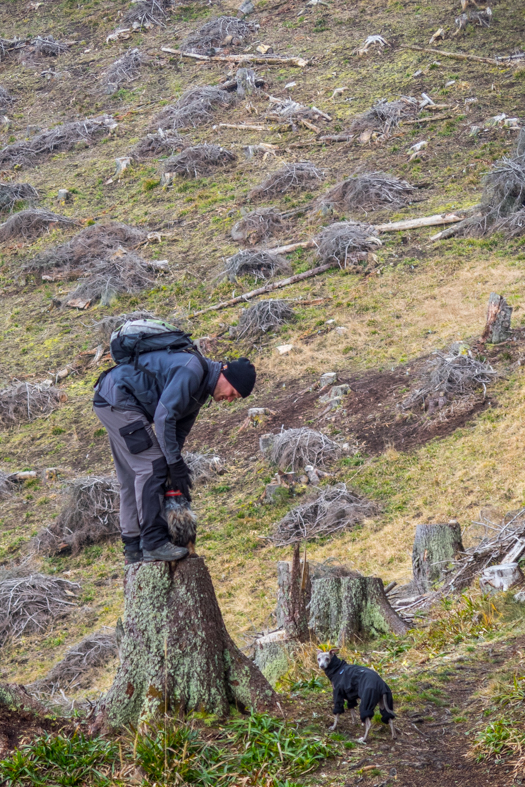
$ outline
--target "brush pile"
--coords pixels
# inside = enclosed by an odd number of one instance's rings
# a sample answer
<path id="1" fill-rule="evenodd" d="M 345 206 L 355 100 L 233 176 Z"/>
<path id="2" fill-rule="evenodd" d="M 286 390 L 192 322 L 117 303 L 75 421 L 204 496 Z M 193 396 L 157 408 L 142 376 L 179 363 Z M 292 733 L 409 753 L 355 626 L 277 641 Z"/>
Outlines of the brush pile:
<path id="1" fill-rule="evenodd" d="M 0 37 L 0 63 L 9 55 L 9 53 L 22 47 L 25 45 L 25 40 L 16 37 L 11 40 Z"/>
<path id="2" fill-rule="evenodd" d="M 270 96 L 270 111 L 266 117 L 291 122 L 305 120 L 312 122 L 326 121 L 330 120 L 330 117 L 315 107 L 310 108 L 290 99 L 278 99 Z"/>
<path id="3" fill-rule="evenodd" d="M 157 132 L 149 134 L 145 137 L 135 146 L 131 152 L 131 156 L 136 160 L 140 160 L 154 157 L 167 156 L 171 156 L 177 151 L 183 150 L 187 144 L 184 138 L 179 135 L 178 132 L 169 129 L 165 131 L 159 127 Z"/>
<path id="4" fill-rule="evenodd" d="M 136 48 L 127 51 L 122 57 L 121 57 L 112 64 L 104 76 L 104 82 L 106 89 L 106 93 L 110 95 L 114 93 L 123 85 L 134 81 L 138 78 L 140 70 L 143 64 L 147 62 L 147 58 Z"/>
<path id="5" fill-rule="evenodd" d="M 157 319 L 157 317 L 152 313 L 146 310 L 141 310 L 133 312 L 117 315 L 106 316 L 101 320 L 95 323 L 94 326 L 100 337 L 105 343 L 109 344 L 110 338 L 113 332 L 123 325 L 127 320 Z"/>
<path id="6" fill-rule="evenodd" d="M 237 161 L 237 156 L 232 152 L 224 149 L 218 145 L 206 143 L 189 147 L 166 161 L 164 165 L 164 177 L 176 175 L 195 179 L 212 175 L 215 170 L 227 167 Z"/>
<path id="7" fill-rule="evenodd" d="M 313 163 L 305 161 L 294 164 L 287 164 L 275 172 L 271 174 L 259 185 L 255 187 L 249 192 L 248 196 L 250 200 L 266 199 L 288 193 L 289 191 L 296 190 L 303 188 L 308 189 L 313 188 L 319 185 L 325 177 L 325 173 L 317 168 Z"/>
<path id="8" fill-rule="evenodd" d="M 219 88 L 214 86 L 201 86 L 188 89 L 174 104 L 166 107 L 155 117 L 154 126 L 176 130 L 184 128 L 195 127 L 211 122 L 214 112 L 221 107 L 231 106 L 236 100 L 235 95 Z"/>
<path id="9" fill-rule="evenodd" d="M 136 295 L 155 286 L 155 274 L 150 270 L 154 263 L 145 260 L 134 251 L 117 250 L 105 260 L 100 260 L 92 265 L 89 270 L 85 271 L 76 288 L 63 299 L 63 304 L 79 305 L 82 309 L 99 300 L 102 305 L 109 305 L 118 297 L 122 295 Z"/>
<path id="10" fill-rule="evenodd" d="M 5 112 L 11 107 L 15 100 L 11 94 L 4 88 L 0 85 L 0 110 Z"/>
<path id="11" fill-rule="evenodd" d="M 68 45 L 62 42 L 56 41 L 52 35 L 44 37 L 38 36 L 31 40 L 31 44 L 35 49 L 36 54 L 55 57 L 67 51 Z"/>
<path id="12" fill-rule="evenodd" d="M 180 50 L 184 52 L 190 52 L 198 54 L 209 54 L 211 50 L 218 50 L 222 47 L 237 47 L 247 42 L 256 29 L 256 25 L 234 17 L 221 16 L 210 20 L 197 30 L 189 34 L 180 44 Z"/>
<path id="13" fill-rule="evenodd" d="M 255 245 L 273 236 L 278 234 L 285 229 L 287 225 L 280 212 L 273 208 L 261 208 L 248 213 L 236 223 L 232 228 L 231 233 L 232 238 L 238 242 L 244 242 L 250 245 Z"/>
<path id="14" fill-rule="evenodd" d="M 401 121 L 415 118 L 420 111 L 420 107 L 418 101 L 411 97 L 403 97 L 400 99 L 392 102 L 388 102 L 383 99 L 378 102 L 370 109 L 355 118 L 350 127 L 350 131 L 354 132 L 377 131 L 386 136 L 390 134 L 392 130 L 398 126 Z"/>
<path id="15" fill-rule="evenodd" d="M 454 343 L 447 352 L 436 352 L 435 357 L 429 360 L 422 379 L 422 385 L 408 396 L 402 403 L 402 409 L 407 410 L 417 407 L 432 411 L 437 406 L 439 410 L 455 398 L 469 396 L 481 388 L 486 396 L 486 387 L 498 377 L 497 371 L 487 362 L 478 360 L 466 346 L 460 343 Z"/>
<path id="16" fill-rule="evenodd" d="M 50 229 L 59 226 L 73 226 L 78 223 L 74 220 L 54 213 L 45 209 L 29 208 L 11 215 L 4 223 L 0 224 L 0 242 L 6 242 L 18 238 L 22 238 L 27 241 L 32 241 Z"/>
<path id="17" fill-rule="evenodd" d="M 345 484 L 341 483 L 334 486 L 325 487 L 314 497 L 288 512 L 277 525 L 270 539 L 275 546 L 280 547 L 287 546 L 302 541 L 307 541 L 330 536 L 343 530 L 348 530 L 361 522 L 366 518 L 377 514 L 377 508 L 373 503 L 348 491 Z"/>
<path id="18" fill-rule="evenodd" d="M 400 208 L 410 203 L 411 199 L 416 191 L 415 187 L 411 186 L 408 182 L 381 172 L 371 172 L 353 176 L 332 187 L 320 200 L 323 205 L 327 205 L 340 210 L 357 211 L 355 210 L 371 211 L 383 208 Z"/>
<path id="19" fill-rule="evenodd" d="M 104 627 L 98 631 L 85 637 L 67 651 L 62 660 L 57 663 L 43 679 L 31 684 L 31 690 L 38 692 L 48 692 L 52 695 L 61 689 L 70 691 L 89 687 L 89 674 L 92 670 L 106 665 L 117 655 L 118 651 L 115 636 L 113 629 Z"/>
<path id="20" fill-rule="evenodd" d="M 322 263 L 332 263 L 337 264 L 342 268 L 347 268 L 357 264 L 366 258 L 366 254 L 381 245 L 381 241 L 374 235 L 374 228 L 367 225 L 347 221 L 335 223 L 325 228 L 315 239 L 319 257 Z"/>
<path id="21" fill-rule="evenodd" d="M 64 579 L 37 574 L 27 576 L 3 579 L 0 583 L 0 644 L 4 644 L 9 639 L 36 632 L 42 632 L 48 629 L 56 619 L 63 617 L 77 607 L 75 597 L 80 587 L 78 584 Z"/>
<path id="22" fill-rule="evenodd" d="M 96 118 L 62 124 L 52 129 L 44 131 L 35 135 L 28 140 L 23 140 L 9 144 L 0 151 L 0 167 L 27 167 L 35 165 L 41 158 L 56 152 L 69 150 L 77 144 L 82 142 L 90 144 L 99 136 L 106 134 L 115 129 L 117 124 L 112 117 L 105 116 Z"/>
<path id="23" fill-rule="evenodd" d="M 330 462 L 337 459 L 342 455 L 340 446 L 322 433 L 305 427 L 283 430 L 275 436 L 271 446 L 269 456 L 270 460 L 284 472 L 295 472 L 308 466 L 323 468 Z"/>
<path id="24" fill-rule="evenodd" d="M 86 546 L 118 538 L 120 534 L 119 521 L 119 485 L 114 475 L 105 477 L 85 477 L 75 480 L 71 485 L 67 500 L 59 515 L 52 525 L 39 533 L 35 538 L 35 545 L 40 553 L 47 555 L 53 555 L 67 552 L 76 555 Z"/>
<path id="25" fill-rule="evenodd" d="M 156 26 L 164 27 L 169 11 L 172 7 L 172 0 L 132 0 L 132 7 L 125 16 L 124 20 L 125 24 L 131 25 L 134 29 L 139 29 L 143 27 L 147 29 Z"/>
<path id="26" fill-rule="evenodd" d="M 290 275 L 292 271 L 290 263 L 283 257 L 264 250 L 249 250 L 245 249 L 238 252 L 234 255 L 226 260 L 226 266 L 224 274 L 231 282 L 236 281 L 238 277 L 245 276 L 252 276 L 258 280 L 266 280 L 278 275 Z"/>
<path id="27" fill-rule="evenodd" d="M 24 202 L 29 203 L 33 203 L 39 200 L 39 196 L 37 191 L 34 187 L 27 183 L 6 183 L 0 182 L 0 213 L 11 213 L 19 203 Z"/>
<path id="28" fill-rule="evenodd" d="M 16 382 L 0 391 L 0 428 L 6 429 L 16 425 L 33 421 L 54 411 L 65 398 L 65 394 L 55 387 L 45 384 L 33 384 L 25 382 Z"/>
<path id="29" fill-rule="evenodd" d="M 235 331 L 236 339 L 255 338 L 269 331 L 291 322 L 295 317 L 293 309 L 285 299 L 270 299 L 268 300 L 262 300 L 246 309 L 243 309 L 242 313 Z"/>
<path id="30" fill-rule="evenodd" d="M 223 460 L 218 456 L 208 452 L 202 453 L 184 452 L 183 457 L 191 473 L 193 482 L 203 482 L 211 480 L 215 475 L 223 473 Z"/>

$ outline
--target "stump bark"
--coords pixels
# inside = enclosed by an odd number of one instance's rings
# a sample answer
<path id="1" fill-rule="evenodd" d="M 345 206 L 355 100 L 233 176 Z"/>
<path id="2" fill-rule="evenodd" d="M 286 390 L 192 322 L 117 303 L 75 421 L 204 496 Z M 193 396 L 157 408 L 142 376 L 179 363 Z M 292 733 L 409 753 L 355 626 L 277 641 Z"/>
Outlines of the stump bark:
<path id="1" fill-rule="evenodd" d="M 310 628 L 319 640 L 343 645 L 346 641 L 368 639 L 393 632 L 397 635 L 404 635 L 410 627 L 392 608 L 385 594 L 382 579 L 375 577 L 332 576 L 328 578 L 316 580 L 312 583 L 312 596 L 310 604 Z"/>
<path id="2" fill-rule="evenodd" d="M 464 551 L 461 534 L 461 529 L 458 522 L 453 521 L 448 523 L 436 524 L 422 524 L 417 526 L 414 540 L 412 561 L 414 581 L 419 592 L 427 592 L 432 589 L 434 585 L 442 580 L 449 565 L 459 553 Z"/>
<path id="3" fill-rule="evenodd" d="M 112 686 L 100 705 L 92 727 L 93 731 L 122 729 L 126 725 L 141 725 L 167 710 L 181 714 L 201 710 L 225 717 L 233 704 L 240 709 L 271 710 L 276 706 L 277 696 L 257 667 L 236 646 L 226 630 L 209 573 L 203 559 L 194 555 L 178 563 L 146 563 L 131 565 L 126 570 L 124 585 L 125 596 L 124 635 L 120 648 L 121 662 Z"/>
<path id="4" fill-rule="evenodd" d="M 277 625 L 285 630 L 288 637 L 301 642 L 309 641 L 308 614 L 307 610 L 310 602 L 311 594 L 311 586 L 308 561 L 300 559 L 300 547 L 297 543 L 294 547 L 293 558 L 291 562 L 281 560 L 278 564 L 278 589 L 277 612 Z"/>
<path id="5" fill-rule="evenodd" d="M 512 309 L 503 297 L 493 292 L 490 294 L 485 328 L 481 337 L 481 342 L 498 343 L 505 341 L 509 338 L 510 333 Z"/>

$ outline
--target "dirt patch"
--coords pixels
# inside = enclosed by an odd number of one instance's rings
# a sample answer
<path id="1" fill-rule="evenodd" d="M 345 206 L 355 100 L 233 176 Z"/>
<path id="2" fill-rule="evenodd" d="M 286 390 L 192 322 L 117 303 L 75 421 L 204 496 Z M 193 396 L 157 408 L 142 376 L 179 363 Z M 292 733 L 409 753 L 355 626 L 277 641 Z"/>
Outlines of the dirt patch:
<path id="1" fill-rule="evenodd" d="M 45 732 L 56 732 L 68 726 L 63 720 L 53 719 L 46 716 L 36 714 L 29 710 L 14 710 L 0 706 L 0 758 L 5 756 L 17 746 Z"/>

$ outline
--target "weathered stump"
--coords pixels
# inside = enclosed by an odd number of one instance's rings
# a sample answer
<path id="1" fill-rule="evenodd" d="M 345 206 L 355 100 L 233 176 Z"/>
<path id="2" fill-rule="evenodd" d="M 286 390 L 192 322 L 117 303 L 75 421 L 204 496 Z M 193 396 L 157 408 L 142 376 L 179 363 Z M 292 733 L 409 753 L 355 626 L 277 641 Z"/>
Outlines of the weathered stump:
<path id="1" fill-rule="evenodd" d="M 350 640 L 371 638 L 392 632 L 399 636 L 405 634 L 410 627 L 392 608 L 385 594 L 382 580 L 376 577 L 350 576 L 333 576 L 327 578 L 314 580 L 312 584 L 312 596 L 310 604 L 310 629 L 318 639 L 341 645 Z"/>
<path id="2" fill-rule="evenodd" d="M 455 521 L 441 524 L 422 524 L 417 526 L 414 540 L 412 561 L 414 581 L 419 592 L 427 592 L 442 579 L 446 570 L 457 554 L 464 551 L 461 535 L 461 529 L 459 523 Z"/>
<path id="3" fill-rule="evenodd" d="M 127 725 L 140 725 L 166 710 L 183 714 L 190 711 L 201 710 L 223 717 L 227 715 L 232 704 L 243 709 L 272 710 L 277 698 L 272 688 L 256 666 L 237 648 L 226 630 L 208 570 L 202 557 L 192 556 L 178 563 L 155 563 L 131 565 L 126 570 L 124 587 L 125 597 L 124 636 L 120 648 L 121 662 L 112 686 L 99 707 L 92 730 L 118 730 Z"/>
<path id="4" fill-rule="evenodd" d="M 259 669 L 272 686 L 287 672 L 290 667 L 295 641 L 289 638 L 287 632 L 283 629 L 279 629 L 257 639 L 254 645 L 254 662 Z"/>
<path id="5" fill-rule="evenodd" d="M 293 558 L 291 562 L 281 560 L 278 564 L 277 626 L 284 628 L 289 638 L 294 639 L 300 642 L 309 641 L 308 615 L 307 611 L 311 595 L 311 586 L 308 562 L 300 560 L 300 547 L 297 543 L 294 548 Z"/>
<path id="6" fill-rule="evenodd" d="M 481 342 L 498 343 L 505 341 L 509 338 L 510 333 L 512 309 L 503 297 L 493 292 L 489 296 L 486 324 L 481 337 Z"/>

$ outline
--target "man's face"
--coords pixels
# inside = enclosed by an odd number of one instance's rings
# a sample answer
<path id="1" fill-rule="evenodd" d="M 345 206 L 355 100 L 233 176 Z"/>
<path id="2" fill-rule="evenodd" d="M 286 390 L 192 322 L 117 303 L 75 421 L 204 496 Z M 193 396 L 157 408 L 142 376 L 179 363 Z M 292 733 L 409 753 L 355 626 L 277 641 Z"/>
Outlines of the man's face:
<path id="1" fill-rule="evenodd" d="M 216 402 L 227 401 L 229 402 L 242 397 L 233 386 L 227 380 L 221 372 L 218 379 L 217 384 L 213 393 L 213 398 Z"/>

